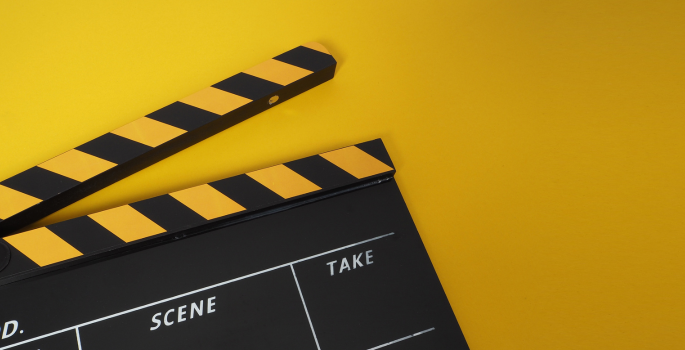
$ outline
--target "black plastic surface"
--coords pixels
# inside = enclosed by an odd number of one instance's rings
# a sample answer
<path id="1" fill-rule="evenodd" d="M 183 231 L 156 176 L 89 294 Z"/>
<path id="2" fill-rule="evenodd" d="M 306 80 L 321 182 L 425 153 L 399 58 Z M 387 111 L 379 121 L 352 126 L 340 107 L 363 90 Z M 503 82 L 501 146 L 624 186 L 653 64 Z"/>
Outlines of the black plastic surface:
<path id="1" fill-rule="evenodd" d="M 11 257 L 9 248 L 8 247 L 5 242 L 0 241 L 0 271 L 1 271 L 7 266 L 9 262 Z"/>

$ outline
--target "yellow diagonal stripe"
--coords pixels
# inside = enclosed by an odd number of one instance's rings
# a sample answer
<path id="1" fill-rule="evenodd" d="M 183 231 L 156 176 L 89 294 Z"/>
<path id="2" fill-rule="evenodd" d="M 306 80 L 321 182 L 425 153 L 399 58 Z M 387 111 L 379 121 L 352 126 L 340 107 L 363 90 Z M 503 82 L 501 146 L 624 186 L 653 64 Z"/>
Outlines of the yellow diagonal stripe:
<path id="1" fill-rule="evenodd" d="M 322 189 L 321 188 L 295 172 L 284 165 L 283 164 L 252 172 L 246 174 L 263 185 L 276 193 L 285 199 Z"/>
<path id="2" fill-rule="evenodd" d="M 208 111 L 219 115 L 223 115 L 244 105 L 252 101 L 252 100 L 212 87 L 208 87 L 198 92 L 184 98 L 179 101 Z"/>
<path id="3" fill-rule="evenodd" d="M 116 164 L 80 151 L 73 149 L 43 163 L 37 166 L 53 172 L 73 179 L 80 182 L 87 180 L 103 172 L 116 166 Z"/>
<path id="4" fill-rule="evenodd" d="M 245 210 L 245 208 L 209 185 L 205 184 L 176 192 L 170 193 L 170 195 L 206 219 L 209 220 L 238 212 Z"/>
<path id="5" fill-rule="evenodd" d="M 32 206 L 41 202 L 41 200 L 32 196 L 23 193 L 7 187 L 0 185 L 0 219 L 6 219 Z"/>
<path id="6" fill-rule="evenodd" d="M 76 257 L 81 256 L 81 253 L 47 228 L 43 227 L 3 238 L 6 241 L 41 267 L 45 266 Z"/>
<path id="7" fill-rule="evenodd" d="M 89 215 L 87 215 L 105 228 L 126 242 L 130 242 L 158 234 L 167 231 L 130 206 L 125 205 L 120 207 Z"/>
<path id="8" fill-rule="evenodd" d="M 306 76 L 314 72 L 304 69 L 279 61 L 271 59 L 244 71 L 245 73 L 285 86 Z"/>
<path id="9" fill-rule="evenodd" d="M 152 147 L 158 146 L 186 132 L 185 130 L 145 117 L 142 117 L 111 132 L 112 133 L 129 139 Z"/>
<path id="10" fill-rule="evenodd" d="M 321 154 L 319 155 L 322 157 L 359 179 L 385 172 L 393 170 L 394 169 L 363 151 L 355 146 L 351 146 L 345 148 Z"/>

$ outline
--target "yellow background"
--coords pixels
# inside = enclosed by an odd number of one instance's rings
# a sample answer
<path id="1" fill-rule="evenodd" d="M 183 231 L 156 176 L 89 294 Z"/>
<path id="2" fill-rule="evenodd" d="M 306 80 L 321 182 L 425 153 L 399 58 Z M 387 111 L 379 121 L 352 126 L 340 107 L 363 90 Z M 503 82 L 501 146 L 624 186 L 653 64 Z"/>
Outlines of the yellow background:
<path id="1" fill-rule="evenodd" d="M 331 81 L 163 161 L 41 221 L 46 224 L 382 136 L 398 169 L 398 182 L 472 349 L 679 349 L 685 345 L 685 4 L 681 1 L 340 1 L 136 1 L 0 1 L 0 179 L 17 173 L 297 45 L 314 40 L 325 44 L 339 61 L 337 76 Z"/>

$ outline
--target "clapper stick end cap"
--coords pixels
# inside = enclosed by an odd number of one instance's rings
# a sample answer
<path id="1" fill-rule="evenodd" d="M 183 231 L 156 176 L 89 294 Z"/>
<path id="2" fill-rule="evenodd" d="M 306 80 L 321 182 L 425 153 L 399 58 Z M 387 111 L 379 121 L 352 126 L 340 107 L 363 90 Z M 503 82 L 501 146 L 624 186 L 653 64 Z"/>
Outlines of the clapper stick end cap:
<path id="1" fill-rule="evenodd" d="M 10 250 L 6 243 L 0 241 L 0 271 L 1 271 L 9 264 L 10 258 Z"/>
<path id="2" fill-rule="evenodd" d="M 301 45 L 303 46 L 320 52 L 331 55 L 330 53 L 325 46 L 317 42 L 308 42 L 308 43 Z"/>

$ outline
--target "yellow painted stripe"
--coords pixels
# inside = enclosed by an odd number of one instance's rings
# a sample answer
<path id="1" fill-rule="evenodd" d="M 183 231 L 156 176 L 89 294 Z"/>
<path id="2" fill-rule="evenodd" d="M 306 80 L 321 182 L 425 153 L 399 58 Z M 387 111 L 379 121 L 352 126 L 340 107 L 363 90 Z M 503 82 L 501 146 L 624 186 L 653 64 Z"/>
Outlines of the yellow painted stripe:
<path id="1" fill-rule="evenodd" d="M 317 42 L 310 42 L 308 43 L 302 45 L 302 46 L 330 55 L 330 53 L 326 48 L 326 47 L 321 44 Z"/>
<path id="2" fill-rule="evenodd" d="M 212 87 L 208 87 L 198 92 L 184 98 L 179 101 L 208 111 L 219 115 L 223 115 L 244 105 L 252 101 L 252 100 Z"/>
<path id="3" fill-rule="evenodd" d="M 306 76 L 314 72 L 301 68 L 279 61 L 271 59 L 244 71 L 245 73 L 285 86 Z"/>
<path id="4" fill-rule="evenodd" d="M 224 216 L 245 210 L 245 208 L 209 185 L 202 185 L 172 193 L 170 195 L 203 217 L 208 220 Z"/>
<path id="5" fill-rule="evenodd" d="M 80 182 L 85 181 L 103 172 L 116 166 L 117 164 L 108 161 L 77 150 L 73 149 L 49 160 L 37 166 L 50 171 L 73 179 Z"/>
<path id="6" fill-rule="evenodd" d="M 252 172 L 246 174 L 263 185 L 276 193 L 285 199 L 322 189 L 321 188 L 295 172 L 284 165 L 283 164 Z"/>
<path id="7" fill-rule="evenodd" d="M 355 146 L 351 146 L 345 148 L 321 154 L 319 155 L 322 157 L 359 179 L 385 172 L 393 170 L 393 169 Z"/>
<path id="8" fill-rule="evenodd" d="M 97 222 L 102 226 L 126 242 L 130 242 L 158 234 L 165 232 L 167 231 L 130 206 L 125 205 L 120 207 L 89 215 L 88 216 Z"/>
<path id="9" fill-rule="evenodd" d="M 10 236 L 3 239 L 41 267 L 83 255 L 81 253 L 47 228 L 40 228 Z"/>
<path id="10" fill-rule="evenodd" d="M 186 132 L 185 130 L 145 117 L 142 117 L 111 132 L 112 133 L 152 147 L 156 147 L 168 141 L 177 137 Z"/>
<path id="11" fill-rule="evenodd" d="M 6 219 L 32 206 L 41 202 L 41 200 L 34 197 L 4 186 L 0 185 L 0 219 Z"/>

